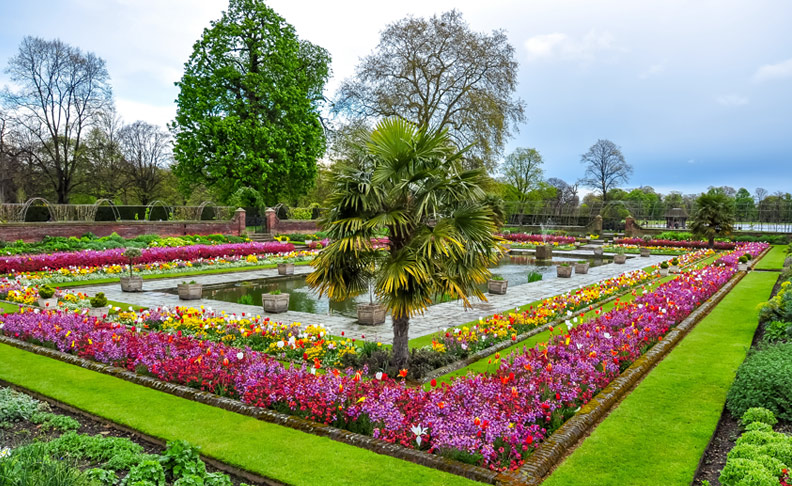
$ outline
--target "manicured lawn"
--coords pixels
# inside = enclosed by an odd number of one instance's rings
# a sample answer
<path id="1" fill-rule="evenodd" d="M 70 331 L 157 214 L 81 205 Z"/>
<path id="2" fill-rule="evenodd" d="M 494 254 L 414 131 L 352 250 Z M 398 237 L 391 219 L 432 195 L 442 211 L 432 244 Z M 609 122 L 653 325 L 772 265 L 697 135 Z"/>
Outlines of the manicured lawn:
<path id="1" fill-rule="evenodd" d="M 183 439 L 202 448 L 203 453 L 242 468 L 289 484 L 302 485 L 358 485 L 362 484 L 415 485 L 475 485 L 480 483 L 327 439 L 176 397 L 112 377 L 4 345 L 0 345 L 0 379 L 19 385 L 116 422 L 166 440 Z"/>
<path id="2" fill-rule="evenodd" d="M 13 313 L 18 312 L 19 308 L 20 307 L 16 304 L 1 302 L 0 303 L 0 308 L 2 308 L 2 312 L 5 313 Z"/>
<path id="3" fill-rule="evenodd" d="M 751 272 L 724 299 L 646 378 L 599 426 L 542 485 L 547 486 L 586 485 L 682 485 L 689 484 L 721 414 L 727 391 L 733 381 L 736 369 L 744 359 L 756 328 L 758 319 L 757 304 L 767 300 L 778 275 L 773 273 Z"/>
<path id="4" fill-rule="evenodd" d="M 755 268 L 758 269 L 767 270 L 782 269 L 784 260 L 789 255 L 786 253 L 789 246 L 785 245 L 773 245 L 768 253 L 756 264 Z"/>

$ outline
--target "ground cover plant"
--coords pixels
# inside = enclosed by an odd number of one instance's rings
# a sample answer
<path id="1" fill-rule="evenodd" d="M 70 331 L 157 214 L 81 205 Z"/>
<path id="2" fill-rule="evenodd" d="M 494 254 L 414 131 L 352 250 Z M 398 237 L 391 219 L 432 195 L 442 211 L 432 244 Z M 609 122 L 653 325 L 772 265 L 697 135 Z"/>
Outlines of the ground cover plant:
<path id="1" fill-rule="evenodd" d="M 32 242 L 27 242 L 20 240 L 13 242 L 0 241 L 0 254 L 9 255 L 66 252 L 85 250 L 99 251 L 109 249 L 134 247 L 134 248 L 187 246 L 196 244 L 211 245 L 234 243 L 243 243 L 250 240 L 239 236 L 215 234 L 207 235 L 187 235 L 175 237 L 165 237 L 151 234 L 141 235 L 134 238 L 124 238 L 114 233 L 105 237 L 97 237 L 90 232 L 80 237 L 69 237 L 47 236 L 40 241 Z"/>
<path id="2" fill-rule="evenodd" d="M 660 247 L 683 248 L 693 249 L 696 248 L 708 248 L 708 241 L 684 240 L 658 239 L 645 240 L 642 238 L 622 238 L 613 240 L 616 245 L 634 245 L 644 247 Z M 733 242 L 725 241 L 715 241 L 714 248 L 718 250 L 731 250 L 735 248 L 737 244 Z"/>
<path id="3" fill-rule="evenodd" d="M 145 332 L 75 314 L 59 312 L 27 312 L 3 317 L 3 334 L 53 347 L 60 350 L 219 394 L 239 398 L 248 403 L 369 434 L 387 441 L 448 455 L 497 470 L 519 467 L 525 454 L 630 363 L 732 276 L 737 271 L 730 263 L 708 267 L 685 274 L 626 305 L 621 306 L 546 343 L 503 360 L 497 374 L 470 376 L 428 391 L 407 387 L 400 377 L 379 376 L 368 381 L 361 370 L 332 370 L 326 373 L 305 366 L 288 368 L 256 351 L 159 332 Z"/>

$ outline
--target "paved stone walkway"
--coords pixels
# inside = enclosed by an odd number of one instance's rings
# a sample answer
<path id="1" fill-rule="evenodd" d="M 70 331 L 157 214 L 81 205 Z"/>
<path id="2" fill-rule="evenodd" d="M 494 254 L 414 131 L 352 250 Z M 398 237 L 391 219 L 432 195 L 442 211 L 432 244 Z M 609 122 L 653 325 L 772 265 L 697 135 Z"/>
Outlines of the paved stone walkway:
<path id="1" fill-rule="evenodd" d="M 645 258 L 630 255 L 624 265 L 608 264 L 590 268 L 587 275 L 574 275 L 568 279 L 556 278 L 510 287 L 505 295 L 487 295 L 488 302 L 475 301 L 472 309 L 465 309 L 460 302 L 446 302 L 429 307 L 425 314 L 411 318 L 410 337 L 416 337 L 426 335 L 485 316 L 504 311 L 538 300 L 546 298 L 597 282 L 625 272 L 637 269 L 669 259 L 669 256 L 652 256 Z M 185 305 L 206 307 L 231 314 L 264 315 L 261 306 L 246 305 L 206 299 L 182 302 L 174 293 L 167 292 L 174 290 L 177 284 L 189 279 L 205 285 L 252 280 L 277 276 L 277 269 L 152 280 L 144 280 L 144 293 L 123 293 L 118 283 L 80 287 L 80 291 L 93 295 L 97 292 L 104 292 L 108 299 L 148 307 Z M 297 322 L 322 325 L 338 336 L 343 330 L 346 336 L 355 337 L 365 336 L 367 340 L 392 343 L 392 324 L 389 316 L 384 325 L 375 327 L 357 325 L 356 320 L 343 316 L 289 311 L 285 313 L 270 315 L 272 319 L 284 322 Z M 572 252 L 553 252 L 556 257 L 567 257 L 586 254 L 585 249 Z M 295 274 L 305 274 L 311 271 L 311 266 L 295 266 Z"/>

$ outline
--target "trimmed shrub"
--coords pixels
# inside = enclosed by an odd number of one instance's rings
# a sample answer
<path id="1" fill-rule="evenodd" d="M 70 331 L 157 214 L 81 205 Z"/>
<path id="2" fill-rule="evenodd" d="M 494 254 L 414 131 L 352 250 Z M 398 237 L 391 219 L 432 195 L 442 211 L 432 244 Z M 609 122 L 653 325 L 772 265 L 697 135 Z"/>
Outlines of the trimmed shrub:
<path id="1" fill-rule="evenodd" d="M 760 463 L 754 460 L 748 459 L 734 459 L 727 462 L 719 478 L 722 486 L 778 486 L 778 475 L 775 475 Z"/>
<path id="2" fill-rule="evenodd" d="M 739 368 L 734 382 L 728 393 L 726 405 L 728 410 L 735 416 L 741 417 L 750 407 L 763 407 L 771 411 L 780 419 L 787 421 L 792 421 L 792 343 L 783 343 L 768 346 L 750 354 Z"/>
<path id="3" fill-rule="evenodd" d="M 748 409 L 742 416 L 741 420 L 743 427 L 755 422 L 760 422 L 769 425 L 771 428 L 778 422 L 773 412 L 765 408 L 759 407 L 754 407 Z"/>

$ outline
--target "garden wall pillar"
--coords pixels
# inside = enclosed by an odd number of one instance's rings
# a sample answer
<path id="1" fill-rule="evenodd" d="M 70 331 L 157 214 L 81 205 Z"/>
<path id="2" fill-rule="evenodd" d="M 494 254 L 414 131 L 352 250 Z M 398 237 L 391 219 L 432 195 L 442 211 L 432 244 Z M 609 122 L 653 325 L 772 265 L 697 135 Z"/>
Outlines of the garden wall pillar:
<path id="1" fill-rule="evenodd" d="M 243 208 L 239 208 L 235 210 L 233 222 L 238 236 L 244 236 L 246 232 L 246 212 Z"/>
<path id="2" fill-rule="evenodd" d="M 278 219 L 276 211 L 272 208 L 267 208 L 265 211 L 265 217 L 267 225 L 267 232 L 272 234 L 276 234 L 278 229 L 278 223 L 279 219 Z"/>

